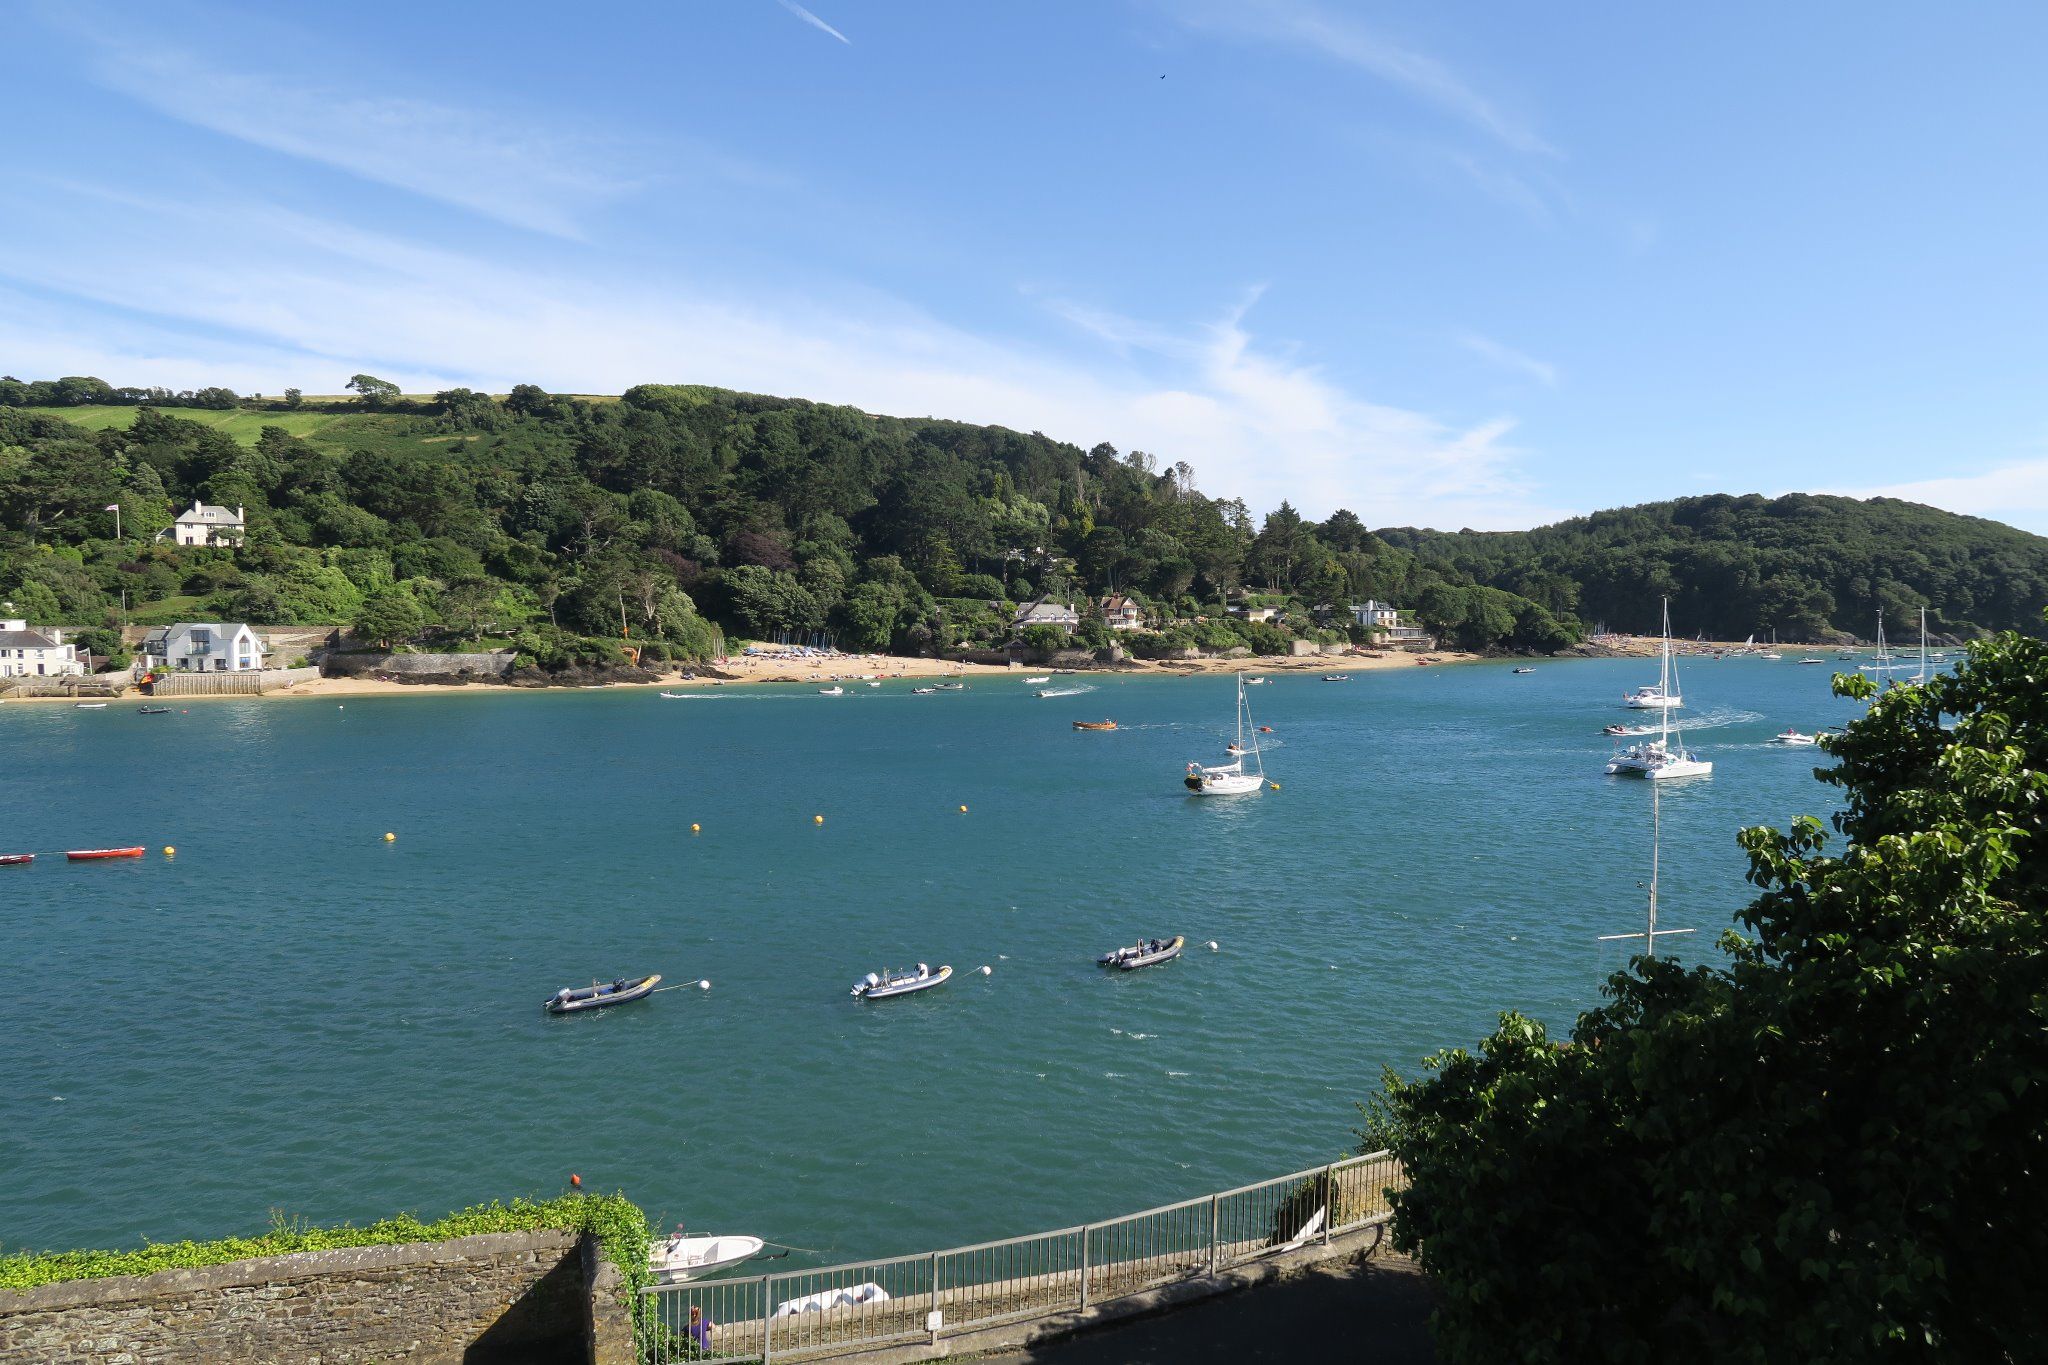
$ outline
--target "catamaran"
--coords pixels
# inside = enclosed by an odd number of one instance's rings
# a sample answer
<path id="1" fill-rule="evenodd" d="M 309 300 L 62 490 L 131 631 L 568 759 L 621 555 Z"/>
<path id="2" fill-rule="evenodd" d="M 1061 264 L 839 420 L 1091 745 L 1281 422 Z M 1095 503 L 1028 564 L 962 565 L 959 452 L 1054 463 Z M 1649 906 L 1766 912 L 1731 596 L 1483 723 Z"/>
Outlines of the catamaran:
<path id="1" fill-rule="evenodd" d="M 1238 674 L 1236 691 L 1236 738 L 1230 752 L 1238 756 L 1227 765 L 1208 766 L 1190 762 L 1183 783 L 1192 794 L 1202 796 L 1248 794 L 1262 790 L 1266 782 L 1258 739 L 1259 729 L 1252 722 L 1243 674 Z M 1245 756 L 1248 752 L 1254 766 L 1254 772 L 1245 772 Z M 1248 734 L 1250 748 L 1246 749 Z"/>
<path id="2" fill-rule="evenodd" d="M 1636 691 L 1625 696 L 1625 705 L 1632 709 L 1648 709 L 1667 710 L 1682 707 L 1683 702 L 1672 654 L 1668 601 L 1664 598 L 1660 678 L 1658 684 L 1641 686 Z"/>
<path id="3" fill-rule="evenodd" d="M 1671 699 L 1661 710 L 1659 739 L 1640 742 L 1617 752 L 1603 770 L 1609 775 L 1634 775 L 1656 780 L 1709 775 L 1713 766 L 1710 761 L 1700 759 L 1682 746 L 1673 747 L 1671 734 L 1670 708 L 1679 704 L 1672 667 L 1667 598 L 1665 606 L 1665 627 L 1663 641 L 1663 677 L 1659 684 L 1660 694 Z"/>

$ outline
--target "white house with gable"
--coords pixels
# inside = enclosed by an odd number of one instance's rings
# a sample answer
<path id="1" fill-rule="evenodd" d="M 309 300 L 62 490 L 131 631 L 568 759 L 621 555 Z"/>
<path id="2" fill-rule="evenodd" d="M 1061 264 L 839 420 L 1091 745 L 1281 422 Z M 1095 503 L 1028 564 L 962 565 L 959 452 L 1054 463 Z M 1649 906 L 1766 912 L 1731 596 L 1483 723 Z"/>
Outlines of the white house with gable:
<path id="1" fill-rule="evenodd" d="M 25 619 L 0 619 L 0 677 L 31 677 L 81 675 L 85 672 L 84 664 L 76 658 L 76 646 L 62 642 L 62 631 L 54 627 L 31 629 Z"/>
<path id="2" fill-rule="evenodd" d="M 150 632 L 139 648 L 142 666 L 151 671 L 242 672 L 262 669 L 265 653 L 261 640 L 247 624 L 217 623 L 180 623 Z"/>
<path id="3" fill-rule="evenodd" d="M 196 499 L 191 508 L 177 515 L 171 534 L 179 545 L 239 547 L 243 542 L 246 528 L 244 508 L 238 506 L 232 509 L 204 503 Z"/>
<path id="4" fill-rule="evenodd" d="M 1021 607 L 1014 616 L 1013 625 L 1017 630 L 1032 625 L 1052 625 L 1071 632 L 1079 623 L 1079 616 L 1071 606 L 1041 598 Z"/>

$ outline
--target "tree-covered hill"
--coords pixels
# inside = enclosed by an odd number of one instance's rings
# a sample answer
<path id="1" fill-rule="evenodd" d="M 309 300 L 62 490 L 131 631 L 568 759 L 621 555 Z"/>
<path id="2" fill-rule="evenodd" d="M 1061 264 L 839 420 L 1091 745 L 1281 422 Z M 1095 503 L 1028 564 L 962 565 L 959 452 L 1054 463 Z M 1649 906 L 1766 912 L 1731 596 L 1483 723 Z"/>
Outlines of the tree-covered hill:
<path id="1" fill-rule="evenodd" d="M 1674 620 L 1685 633 L 1731 640 L 1775 631 L 1786 641 L 1816 640 L 1836 632 L 1870 638 L 1880 608 L 1901 637 L 1925 606 L 1931 631 L 1964 638 L 1999 629 L 2037 630 L 2048 595 L 2048 540 L 2002 524 L 1896 500 L 1794 494 L 1778 497 L 1713 495 L 1611 510 L 1524 532 L 1492 533 L 1382 530 L 1380 536 L 1447 574 L 1518 592 L 1557 612 L 1619 630 L 1654 633 L 1660 595 L 1670 595 Z"/>
<path id="2" fill-rule="evenodd" d="M 1371 596 L 1396 603 L 1454 644 L 1554 650 L 1599 619 L 1622 629 L 1653 626 L 1657 594 L 1671 590 L 1681 630 L 1739 636 L 1776 627 L 1784 638 L 1860 626 L 1880 602 L 1901 618 L 1925 601 L 1947 634 L 2036 625 L 2048 574 L 2048 541 L 1996 525 L 1896 503 L 1826 499 L 1700 499 L 1609 513 L 1513 536 L 1370 530 L 1351 510 L 1312 523 L 1284 504 L 1257 522 L 1241 500 L 1202 493 L 1188 465 L 1016 431 L 689 386 L 641 385 L 614 399 L 556 395 L 525 385 L 500 398 L 459 388 L 419 399 L 359 374 L 347 399 L 245 398 L 219 388 L 187 393 L 115 388 L 93 378 L 0 382 L 0 595 L 33 619 L 103 628 L 126 593 L 130 620 L 225 618 L 276 624 L 348 624 L 369 640 L 499 639 L 540 663 L 617 659 L 624 640 L 656 657 L 702 657 L 723 630 L 755 639 L 831 637 L 844 648 L 934 651 L 1001 644 L 1012 637 L 1010 605 L 1044 595 L 1071 602 L 1115 592 L 1137 598 L 1150 629 L 1127 639 L 1141 654 L 1235 647 L 1284 653 L 1292 640 L 1363 638 L 1342 608 Z M 156 538 L 193 499 L 247 509 L 247 543 L 238 549 L 177 546 Z M 1272 622 L 1229 617 L 1226 602 L 1273 606 Z M 1084 611 L 1083 642 L 1106 643 L 1103 625 Z"/>

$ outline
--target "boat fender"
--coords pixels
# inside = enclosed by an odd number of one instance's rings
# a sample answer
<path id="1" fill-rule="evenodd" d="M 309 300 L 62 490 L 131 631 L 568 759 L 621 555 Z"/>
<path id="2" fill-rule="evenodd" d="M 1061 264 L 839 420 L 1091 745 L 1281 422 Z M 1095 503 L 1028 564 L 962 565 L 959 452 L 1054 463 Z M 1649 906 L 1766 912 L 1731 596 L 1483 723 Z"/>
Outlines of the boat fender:
<path id="1" fill-rule="evenodd" d="M 711 982 L 707 979 L 700 979 L 697 983 L 699 990 L 707 990 L 711 989 Z"/>
<path id="2" fill-rule="evenodd" d="M 989 965 L 984 965 L 979 968 L 979 972 L 986 977 L 992 975 L 992 969 Z"/>

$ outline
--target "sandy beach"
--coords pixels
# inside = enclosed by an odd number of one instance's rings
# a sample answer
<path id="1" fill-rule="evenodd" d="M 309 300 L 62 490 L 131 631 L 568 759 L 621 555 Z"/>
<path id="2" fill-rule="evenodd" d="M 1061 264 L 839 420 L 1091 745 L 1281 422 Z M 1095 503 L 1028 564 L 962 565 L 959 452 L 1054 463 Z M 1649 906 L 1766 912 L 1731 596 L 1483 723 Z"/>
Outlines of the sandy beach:
<path id="1" fill-rule="evenodd" d="M 789 659 L 737 656 L 692 670 L 681 668 L 652 681 L 594 684 L 608 690 L 689 689 L 766 684 L 828 685 L 874 681 L 956 678 L 970 683 L 978 679 L 1013 679 L 1052 675 L 1050 667 L 1013 667 L 907 656 L 854 655 L 812 659 Z M 1113 674 L 1118 676 L 1300 673 L 1320 675 L 1415 667 L 1425 658 L 1432 665 L 1475 661 L 1480 656 L 1452 650 L 1423 655 L 1393 652 L 1338 656 L 1215 658 L 1129 662 L 1064 672 L 1072 676 Z M 263 700 L 326 699 L 372 696 L 425 696 L 583 690 L 571 687 L 541 688 L 499 683 L 442 684 L 359 677 L 324 677 L 260 695 Z M 186 705 L 250 699 L 252 694 L 165 696 L 162 704 Z M 6 702 L 73 704 L 69 696 L 5 697 Z M 143 696 L 131 688 L 121 701 Z"/>

